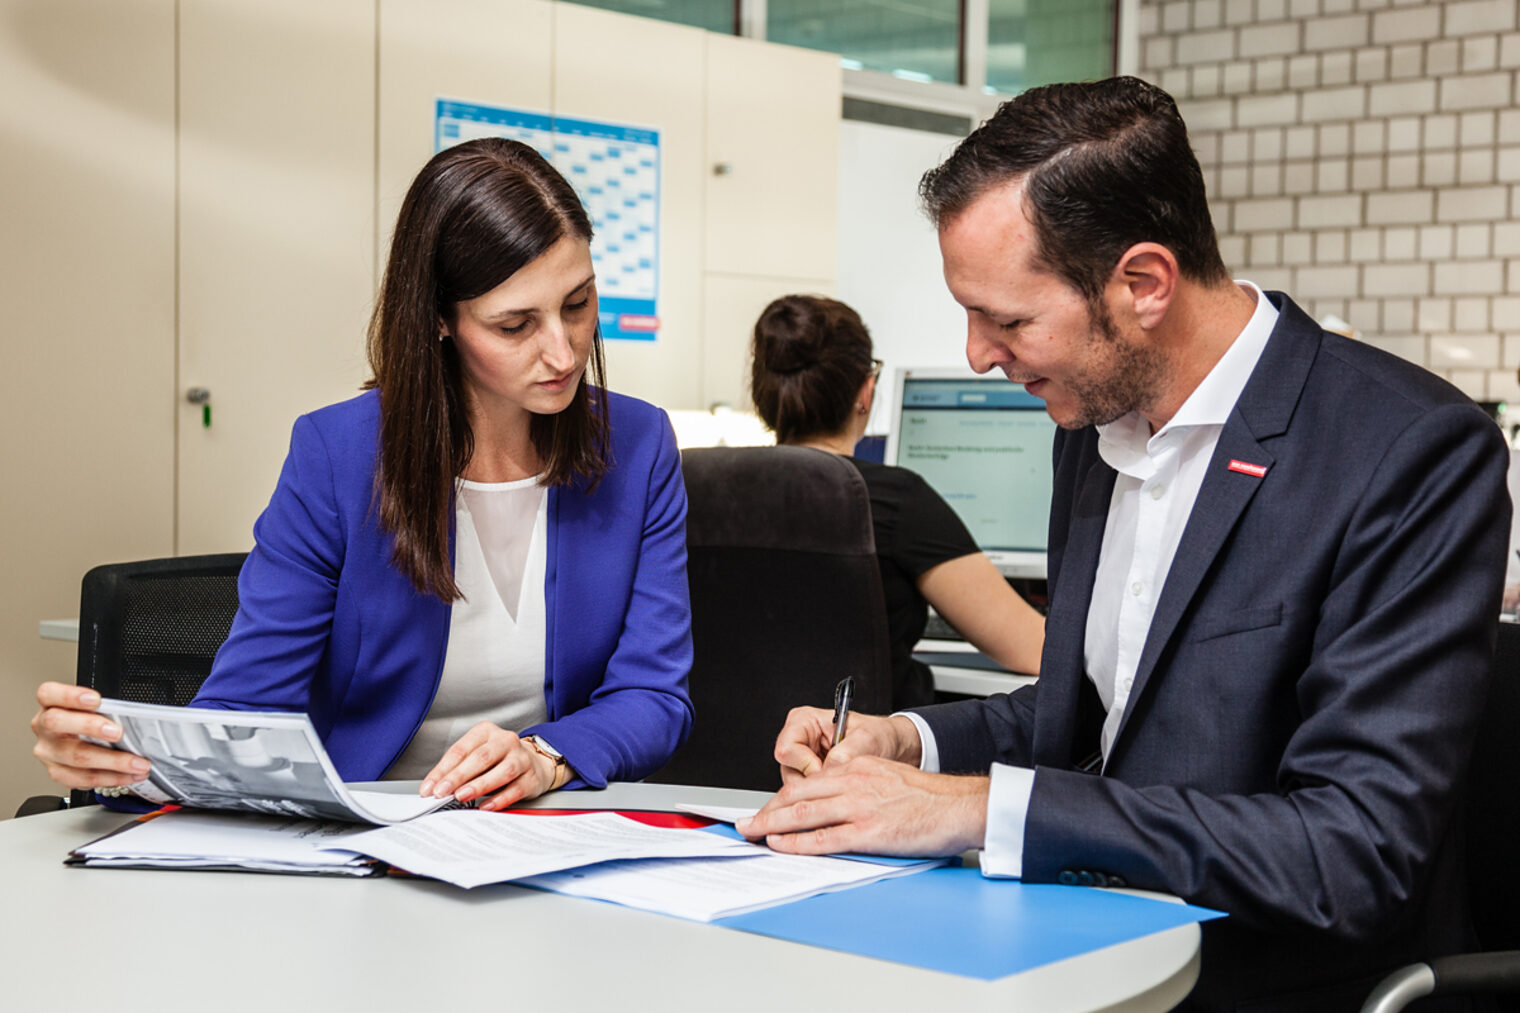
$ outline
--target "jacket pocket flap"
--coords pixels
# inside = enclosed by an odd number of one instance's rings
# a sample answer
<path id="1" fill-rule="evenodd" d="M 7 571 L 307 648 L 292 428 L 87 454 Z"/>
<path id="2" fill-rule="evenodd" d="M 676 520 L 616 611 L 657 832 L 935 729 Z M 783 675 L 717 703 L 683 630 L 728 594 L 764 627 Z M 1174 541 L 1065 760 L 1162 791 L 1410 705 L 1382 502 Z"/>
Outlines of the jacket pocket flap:
<path id="1" fill-rule="evenodd" d="M 1204 641 L 1220 637 L 1278 625 L 1282 622 L 1283 608 L 1281 602 L 1272 605 L 1197 616 L 1191 625 L 1191 635 L 1187 638 L 1194 642 Z"/>

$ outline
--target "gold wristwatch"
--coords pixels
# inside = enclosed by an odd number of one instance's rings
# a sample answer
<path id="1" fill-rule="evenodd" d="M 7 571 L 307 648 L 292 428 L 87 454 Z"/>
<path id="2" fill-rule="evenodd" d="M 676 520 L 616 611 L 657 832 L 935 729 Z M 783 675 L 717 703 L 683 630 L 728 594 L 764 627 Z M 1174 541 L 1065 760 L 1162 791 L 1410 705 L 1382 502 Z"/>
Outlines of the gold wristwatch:
<path id="1" fill-rule="evenodd" d="M 551 760 L 554 766 L 550 786 L 551 790 L 560 786 L 570 780 L 570 770 L 567 759 L 549 743 L 539 735 L 530 735 L 523 740 L 531 748 L 540 754 Z"/>

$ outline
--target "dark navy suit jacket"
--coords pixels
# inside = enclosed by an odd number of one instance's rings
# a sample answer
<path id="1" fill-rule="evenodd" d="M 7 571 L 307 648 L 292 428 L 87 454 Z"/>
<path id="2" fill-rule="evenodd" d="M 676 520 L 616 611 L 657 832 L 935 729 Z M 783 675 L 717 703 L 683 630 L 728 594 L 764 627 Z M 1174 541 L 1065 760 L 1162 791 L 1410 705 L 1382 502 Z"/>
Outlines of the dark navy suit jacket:
<path id="1" fill-rule="evenodd" d="M 372 392 L 299 418 L 277 490 L 255 527 L 256 545 L 240 574 L 238 616 L 194 705 L 308 712 L 344 780 L 377 780 L 407 745 L 430 705 L 441 675 L 452 607 L 435 596 L 420 594 L 390 562 L 391 538 L 380 530 L 372 504 L 379 422 L 379 397 Z M 686 500 L 673 433 L 663 412 L 643 402 L 609 393 L 614 465 L 594 491 L 557 487 L 549 489 L 544 690 L 550 720 L 521 732 L 541 734 L 564 754 L 579 776 L 572 786 L 640 779 L 663 764 L 690 732 L 692 709 L 686 684 L 692 654 L 684 540 Z"/>
<path id="2" fill-rule="evenodd" d="M 1269 294 L 1282 310 L 1276 329 L 1223 430 L 1162 590 L 1123 720 L 1101 777 L 1075 768 L 1097 749 L 1104 712 L 1083 668 L 1086 622 L 1115 474 L 1098 456 L 1095 428 L 1057 434 L 1049 561 L 1051 601 L 1040 680 L 1016 694 L 925 709 L 945 771 L 985 771 L 993 761 L 1034 767 L 1036 773 L 1026 825 L 1023 878 L 1039 883 L 1082 871 L 1168 892 L 1231 915 L 1205 927 L 1201 980 L 1190 1001 L 1196 1008 L 1228 1008 L 1255 997 L 1281 1009 L 1343 1008 L 1365 978 L 1410 957 L 1448 952 L 1469 942 L 1464 873 L 1453 817 L 1486 687 L 1508 541 L 1507 451 L 1498 426 L 1440 378 L 1380 351 L 1324 332 L 1280 292 Z M 1229 467 L 1232 460 L 1266 468 L 1262 477 Z"/>

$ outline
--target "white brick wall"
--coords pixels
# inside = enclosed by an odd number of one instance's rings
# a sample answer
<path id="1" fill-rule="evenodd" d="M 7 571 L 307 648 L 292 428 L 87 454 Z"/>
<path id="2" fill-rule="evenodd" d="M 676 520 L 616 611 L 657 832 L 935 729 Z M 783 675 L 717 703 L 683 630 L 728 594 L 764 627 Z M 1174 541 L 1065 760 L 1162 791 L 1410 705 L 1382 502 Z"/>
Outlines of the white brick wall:
<path id="1" fill-rule="evenodd" d="M 1520 50 L 1520 0 L 1141 0 L 1142 74 L 1171 91 L 1179 101 L 1207 180 L 1222 252 L 1235 275 L 1289 291 L 1312 313 L 1342 315 L 1370 342 L 1442 373 L 1477 399 L 1520 399 L 1520 221 L 1510 221 L 1511 208 L 1520 211 L 1520 108 L 1516 108 Z"/>

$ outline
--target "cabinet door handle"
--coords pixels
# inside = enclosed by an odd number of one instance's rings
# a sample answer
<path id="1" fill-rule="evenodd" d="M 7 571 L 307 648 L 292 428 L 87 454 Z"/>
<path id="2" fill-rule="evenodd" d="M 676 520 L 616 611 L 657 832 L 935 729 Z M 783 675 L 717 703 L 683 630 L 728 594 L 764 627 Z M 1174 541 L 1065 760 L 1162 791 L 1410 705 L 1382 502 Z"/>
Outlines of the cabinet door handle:
<path id="1" fill-rule="evenodd" d="M 202 410 L 202 420 L 203 428 L 211 428 L 211 391 L 207 388 L 198 386 L 187 389 L 185 396 L 187 402 L 191 404 L 200 405 Z"/>

